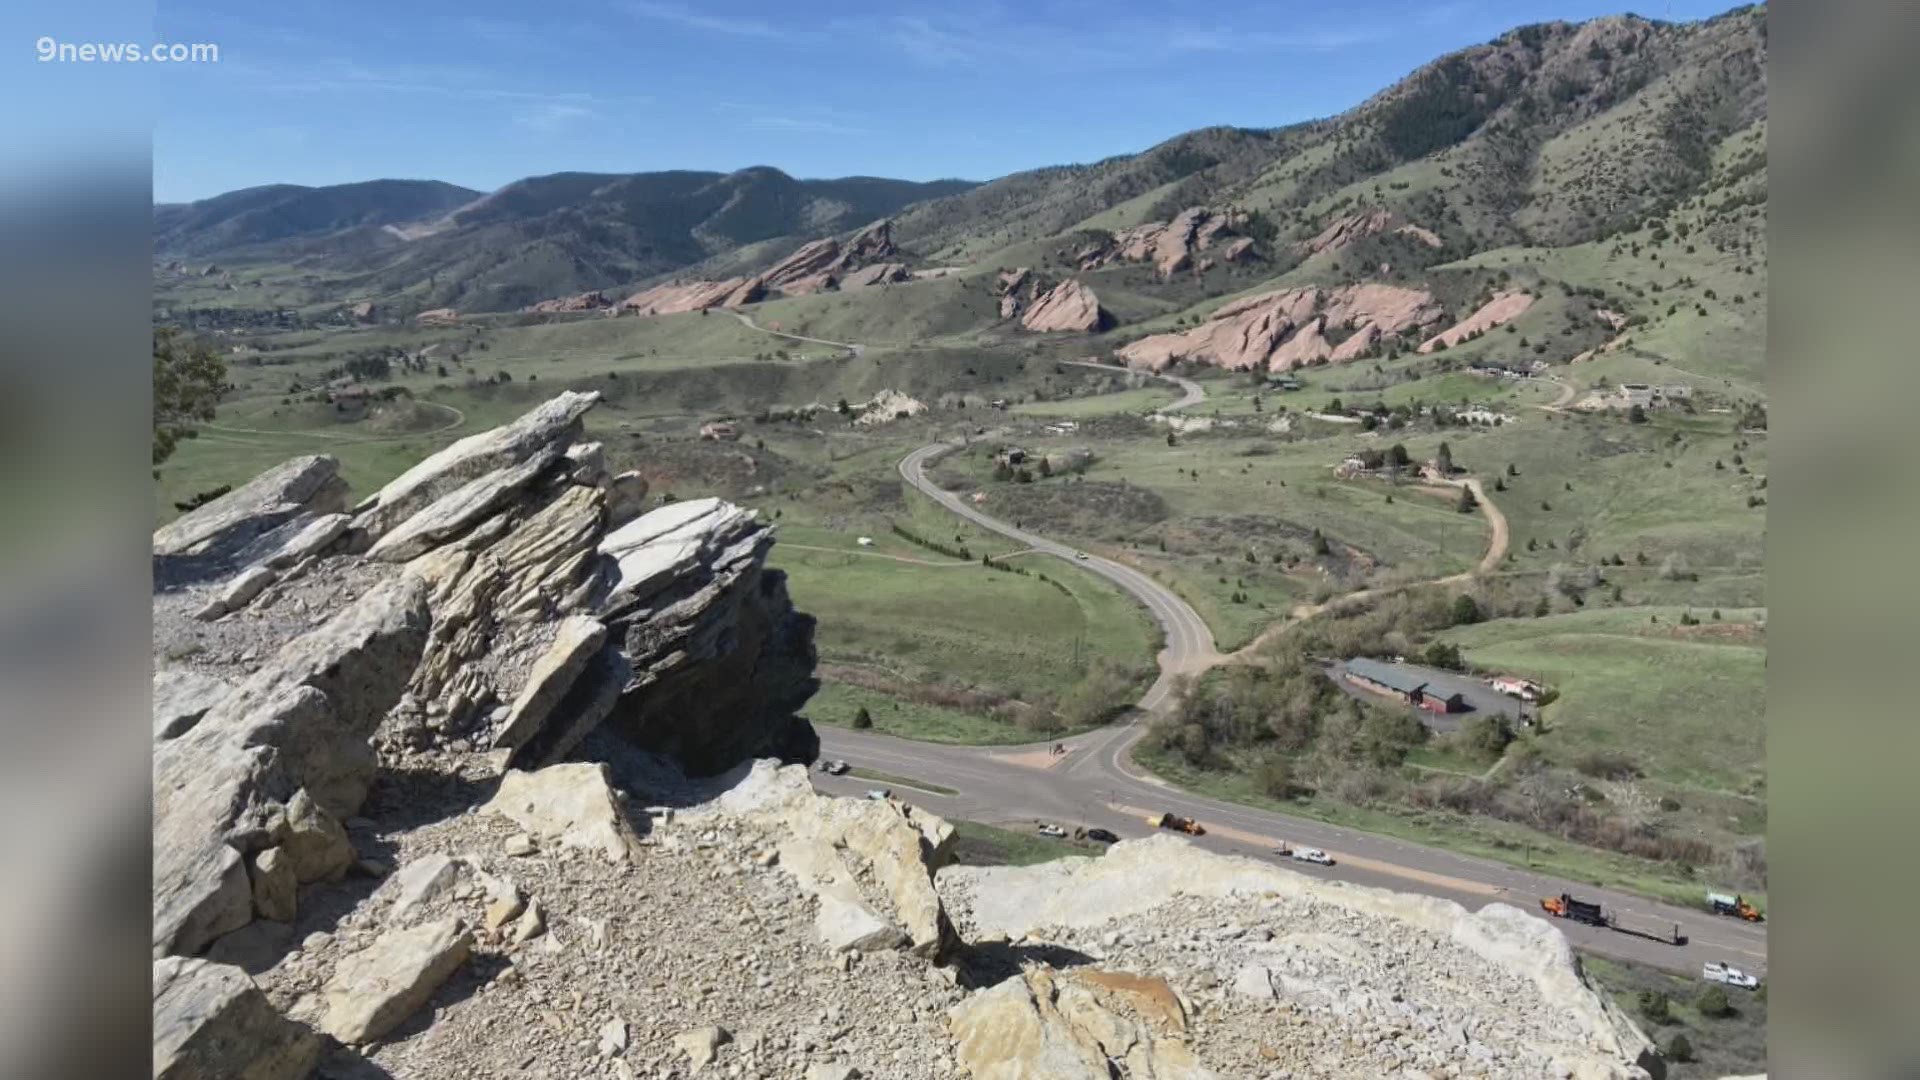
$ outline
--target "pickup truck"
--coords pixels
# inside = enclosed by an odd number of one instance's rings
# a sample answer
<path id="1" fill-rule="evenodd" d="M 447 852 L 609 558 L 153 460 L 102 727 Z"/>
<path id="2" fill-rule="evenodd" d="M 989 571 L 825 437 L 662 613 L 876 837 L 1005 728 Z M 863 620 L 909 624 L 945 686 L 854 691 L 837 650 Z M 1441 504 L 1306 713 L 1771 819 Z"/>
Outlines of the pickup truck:
<path id="1" fill-rule="evenodd" d="M 1724 963 L 1710 961 L 1703 964 L 1702 975 L 1706 981 L 1752 990 L 1759 986 L 1759 978 L 1740 969 Z"/>

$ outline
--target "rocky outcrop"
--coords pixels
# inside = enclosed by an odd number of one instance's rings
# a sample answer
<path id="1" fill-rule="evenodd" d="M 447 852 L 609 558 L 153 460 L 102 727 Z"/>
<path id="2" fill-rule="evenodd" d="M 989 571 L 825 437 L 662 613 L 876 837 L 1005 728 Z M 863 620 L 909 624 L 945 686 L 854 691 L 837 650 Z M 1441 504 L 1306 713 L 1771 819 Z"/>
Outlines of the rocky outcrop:
<path id="1" fill-rule="evenodd" d="M 1409 223 L 1400 226 L 1393 231 L 1397 234 L 1408 236 L 1429 247 L 1437 249 L 1444 246 L 1444 242 L 1438 234 L 1420 225 Z"/>
<path id="2" fill-rule="evenodd" d="M 639 745 L 675 757 L 697 773 L 712 773 L 755 755 L 810 761 L 816 741 L 808 725 L 792 717 L 816 688 L 812 618 L 794 612 L 786 592 L 784 573 L 763 568 L 774 532 L 758 515 L 716 498 L 670 504 L 604 536 L 597 550 L 614 561 L 599 612 L 632 670 L 608 723 Z M 706 718 L 700 725 L 686 722 L 689 715 Z"/>
<path id="3" fill-rule="evenodd" d="M 1382 332 L 1378 326 L 1370 322 L 1363 325 L 1355 331 L 1329 354 L 1328 361 L 1335 363 L 1343 363 L 1362 358 L 1380 342 Z"/>
<path id="4" fill-rule="evenodd" d="M 631 295 L 616 306 L 618 312 L 645 316 L 671 314 L 714 308 L 736 308 L 762 299 L 762 291 L 758 278 L 736 277 L 723 280 L 661 284 Z"/>
<path id="5" fill-rule="evenodd" d="M 1198 206 L 1186 209 L 1167 222 L 1152 222 L 1115 233 L 1108 241 L 1082 248 L 1074 253 L 1075 262 L 1083 272 L 1122 262 L 1151 262 L 1159 276 L 1163 278 L 1197 267 L 1202 252 L 1210 250 L 1216 240 L 1234 235 L 1236 229 L 1244 224 L 1244 215 L 1237 212 Z M 1253 245 L 1251 238 L 1241 237 L 1221 250 L 1221 257 L 1231 261 L 1244 259 L 1252 255 Z"/>
<path id="6" fill-rule="evenodd" d="M 833 799 L 814 792 L 804 768 L 762 761 L 743 771 L 714 805 L 715 813 L 777 832 L 778 866 L 818 901 L 815 934 L 831 950 L 873 951 L 900 948 L 937 961 L 956 943 L 954 931 L 933 883 L 933 872 L 945 862 L 953 828 L 938 817 L 890 800 Z"/>
<path id="7" fill-rule="evenodd" d="M 302 1080 L 311 1073 L 320 1058 L 321 1041 L 313 1030 L 280 1016 L 252 980 L 239 968 L 192 958 L 166 957 L 153 962 L 153 1075 L 156 1080 Z"/>
<path id="8" fill-rule="evenodd" d="M 1018 936 L 1047 929 L 1050 939 L 1072 946 L 1084 940 L 1106 949 L 1128 935 L 1146 935 L 1155 911 L 1175 912 L 1188 929 L 1210 917 L 1199 909 L 1210 900 L 1231 906 L 1237 898 L 1261 897 L 1271 921 L 1263 934 L 1223 934 L 1218 959 L 1226 982 L 1259 994 L 1259 977 L 1239 974 L 1250 965 L 1271 969 L 1265 984 L 1294 1000 L 1336 1015 L 1418 1013 L 1424 1000 L 1435 1016 L 1496 1017 L 1509 1026 L 1504 1047 L 1488 1047 L 1488 1057 L 1512 1057 L 1514 1068 L 1582 1077 L 1643 1078 L 1654 1056 L 1651 1042 L 1607 1000 L 1588 986 L 1564 937 L 1553 926 L 1502 903 L 1471 912 L 1451 901 L 1324 881 L 1253 859 L 1212 854 L 1168 835 L 1114 844 L 1100 859 L 1070 858 L 1026 868 L 949 868 L 939 878 L 943 896 L 966 898 L 957 919 L 967 933 Z M 1469 984 L 1484 988 L 1470 1004 L 1464 992 Z M 1431 980 L 1438 972 L 1449 972 L 1450 988 Z M 1407 971 L 1401 952 L 1421 958 Z"/>
<path id="9" fill-rule="evenodd" d="M 871 265 L 848 273 L 840 282 L 840 289 L 848 290 L 886 284 L 910 281 L 912 276 L 905 264 L 896 262 L 886 262 Z"/>
<path id="10" fill-rule="evenodd" d="M 1320 233 L 1296 245 L 1296 249 L 1303 255 L 1309 255 L 1350 245 L 1365 237 L 1384 232 L 1394 224 L 1395 216 L 1383 207 L 1339 216 L 1327 224 Z"/>
<path id="11" fill-rule="evenodd" d="M 859 415 L 855 419 L 855 425 L 866 427 L 882 425 L 901 419 L 919 415 L 927 411 L 927 406 L 924 402 L 888 387 L 880 391 L 858 408 Z"/>
<path id="12" fill-rule="evenodd" d="M 1177 333 L 1151 335 L 1122 347 L 1116 354 L 1130 366 L 1158 371 L 1177 361 L 1194 361 L 1236 370 L 1261 369 L 1277 371 L 1312 362 L 1355 359 L 1386 333 L 1402 333 L 1440 320 L 1445 314 L 1425 290 L 1378 284 L 1358 284 L 1327 289 L 1311 285 L 1254 295 L 1221 306 L 1199 326 Z M 1366 335 L 1367 344 L 1342 351 L 1325 340 L 1325 330 L 1353 329 L 1355 336 Z"/>
<path id="13" fill-rule="evenodd" d="M 1020 318 L 1020 325 L 1025 329 L 1036 332 L 1093 332 L 1104 328 L 1111 323 L 1110 316 L 1101 307 L 1094 291 L 1074 278 L 1059 284 L 1039 295 L 1028 305 Z"/>
<path id="14" fill-rule="evenodd" d="M 541 301 L 523 308 L 524 313 L 565 313 L 607 309 L 612 306 L 611 300 L 599 291 L 590 291 L 568 296 Z"/>
<path id="15" fill-rule="evenodd" d="M 1513 291 L 1496 295 L 1462 321 L 1421 343 L 1417 351 L 1424 354 L 1442 347 L 1451 347 L 1515 319 L 1532 305 L 1534 297 L 1526 292 Z"/>
<path id="16" fill-rule="evenodd" d="M 221 678 L 189 670 L 163 670 L 155 674 L 152 693 L 152 710 L 155 740 L 175 739 L 186 733 L 232 690 L 233 684 Z"/>
<path id="17" fill-rule="evenodd" d="M 523 469 L 529 462 L 560 453 L 580 437 L 580 418 L 601 399 L 599 393 L 566 391 L 509 424 L 459 440 L 416 464 L 354 508 L 353 530 L 375 542 L 400 523 L 448 496 L 461 496 L 435 508 L 428 521 L 437 523 L 471 503 L 472 493 L 461 494 L 464 486 L 504 470 L 526 482 L 533 477 Z M 419 525 L 411 532 L 425 531 Z"/>
<path id="18" fill-rule="evenodd" d="M 253 920 L 256 892 L 249 879 L 248 858 L 283 844 L 290 830 L 288 806 L 303 790 L 319 812 L 341 820 L 358 810 L 375 768 L 368 740 L 400 693 L 425 644 L 428 619 L 425 589 L 404 577 L 373 591 L 314 631 L 289 643 L 260 671 L 225 696 L 182 736 L 156 744 L 154 756 L 154 947 L 156 955 L 199 953 L 217 937 Z"/>
<path id="19" fill-rule="evenodd" d="M 151 545 L 155 558 L 194 556 L 219 560 L 238 559 L 247 551 L 277 547 L 314 518 L 344 510 L 348 487 L 339 474 L 339 461 L 327 455 L 295 458 L 267 471 L 246 484 L 182 516 L 154 532 Z"/>
<path id="20" fill-rule="evenodd" d="M 1113 972 L 1080 969 L 1065 974 L 1039 966 L 972 996 L 948 1012 L 948 1025 L 960 1063 L 973 1080 L 1108 1080 L 1116 1076 L 1153 1080 L 1210 1080 L 1216 1074 L 1202 1067 L 1180 1037 L 1186 1030 L 1185 1008 L 1164 979 Z"/>

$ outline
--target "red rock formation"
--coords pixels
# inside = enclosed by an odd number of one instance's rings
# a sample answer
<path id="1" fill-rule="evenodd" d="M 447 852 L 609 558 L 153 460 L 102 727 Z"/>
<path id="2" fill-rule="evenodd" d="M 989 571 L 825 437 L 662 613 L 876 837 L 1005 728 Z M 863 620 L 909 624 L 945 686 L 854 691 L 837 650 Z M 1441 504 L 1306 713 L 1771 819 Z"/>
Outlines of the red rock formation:
<path id="1" fill-rule="evenodd" d="M 1391 212 L 1383 208 L 1343 215 L 1330 222 L 1318 235 L 1296 245 L 1301 254 L 1309 255 L 1349 245 L 1367 236 L 1384 231 L 1392 225 L 1394 219 Z"/>
<path id="2" fill-rule="evenodd" d="M 458 312 L 451 308 L 437 308 L 418 313 L 415 317 L 416 322 L 423 325 L 450 325 L 456 323 L 459 317 Z"/>
<path id="3" fill-rule="evenodd" d="M 570 296 L 542 301 L 529 306 L 523 310 L 530 313 L 551 313 L 574 312 L 603 309 L 611 306 L 611 301 L 600 291 L 590 291 Z"/>
<path id="4" fill-rule="evenodd" d="M 1106 320 L 1106 313 L 1100 308 L 1096 294 L 1076 279 L 1069 279 L 1048 290 L 1029 305 L 1021 318 L 1022 328 L 1038 332 L 1089 332 L 1099 330 Z"/>
<path id="5" fill-rule="evenodd" d="M 1532 305 L 1534 297 L 1524 292 L 1508 292 L 1497 295 L 1463 321 L 1423 342 L 1416 350 L 1420 353 L 1429 353 L 1439 346 L 1451 347 L 1470 337 L 1484 333 L 1517 317 Z"/>
<path id="6" fill-rule="evenodd" d="M 1345 286 L 1329 290 L 1308 286 L 1254 295 L 1222 306 L 1200 325 L 1184 332 L 1149 336 L 1119 349 L 1117 355 L 1131 366 L 1160 370 L 1176 360 L 1190 359 L 1237 370 L 1265 367 L 1273 371 L 1323 360 L 1355 360 L 1385 332 L 1398 332 L 1437 321 L 1444 314 L 1426 291 L 1388 285 L 1370 284 Z M 1325 339 L 1326 328 L 1359 327 L 1355 338 L 1337 348 Z"/>
<path id="7" fill-rule="evenodd" d="M 1328 360 L 1334 349 L 1324 336 L 1326 316 L 1317 316 L 1296 328 L 1290 336 L 1270 353 L 1267 359 L 1268 371 L 1279 372 Z"/>
<path id="8" fill-rule="evenodd" d="M 840 286 L 843 290 L 868 287 L 873 285 L 907 281 L 911 280 L 911 275 L 903 263 L 887 262 L 874 264 L 852 272 L 842 279 Z"/>
<path id="9" fill-rule="evenodd" d="M 629 297 L 618 306 L 621 311 L 630 311 L 640 315 L 670 314 L 716 307 L 735 307 L 758 298 L 756 279 L 738 277 L 720 281 L 698 281 L 680 284 L 669 283 L 655 286 Z"/>
<path id="10" fill-rule="evenodd" d="M 1332 351 L 1328 358 L 1330 362 L 1341 363 L 1359 359 L 1379 342 L 1382 334 L 1378 326 L 1370 322 L 1363 325 Z"/>
<path id="11" fill-rule="evenodd" d="M 1253 249 L 1254 245 L 1251 238 L 1242 237 L 1229 242 L 1222 251 L 1220 257 L 1225 262 L 1237 262 L 1248 261 L 1255 257 Z"/>
<path id="12" fill-rule="evenodd" d="M 1183 211 L 1170 221 L 1149 223 L 1117 232 L 1109 243 L 1091 245 L 1073 254 L 1081 270 L 1089 270 L 1120 262 L 1152 262 L 1160 276 L 1165 277 L 1194 267 L 1200 252 L 1206 250 L 1219 237 L 1230 234 L 1240 218 L 1231 212 L 1196 206 Z M 1251 250 L 1251 240 L 1246 240 L 1244 250 Z"/>

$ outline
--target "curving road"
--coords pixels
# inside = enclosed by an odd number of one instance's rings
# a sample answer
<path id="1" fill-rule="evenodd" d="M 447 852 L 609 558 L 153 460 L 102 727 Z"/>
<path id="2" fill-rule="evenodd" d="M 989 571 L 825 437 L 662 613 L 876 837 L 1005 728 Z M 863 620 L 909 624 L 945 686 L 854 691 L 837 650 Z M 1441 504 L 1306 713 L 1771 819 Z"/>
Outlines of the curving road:
<path id="1" fill-rule="evenodd" d="M 1133 767 L 1129 751 L 1148 730 L 1142 719 L 1172 708 L 1175 680 L 1225 661 L 1203 619 L 1179 595 L 1130 565 L 1080 551 L 996 519 L 925 477 L 927 464 L 967 444 L 966 438 L 919 447 L 898 465 L 903 480 L 962 519 L 1104 577 L 1141 602 L 1164 632 L 1159 674 L 1128 722 L 1066 740 L 1066 755 L 1048 753 L 1047 744 L 993 748 L 935 744 L 827 726 L 818 728 L 824 755 L 957 790 L 952 797 L 900 787 L 894 793 L 906 801 L 958 819 L 1007 822 L 1046 820 L 1107 828 L 1124 837 L 1144 834 L 1144 815 L 1167 810 L 1203 821 L 1210 831 L 1192 841 L 1211 850 L 1270 859 L 1279 844 L 1320 847 L 1336 857 L 1333 868 L 1301 866 L 1302 872 L 1453 900 L 1473 909 L 1500 901 L 1539 915 L 1538 898 L 1569 890 L 1634 920 L 1678 925 L 1689 941 L 1681 947 L 1634 935 L 1555 920 L 1568 939 L 1592 951 L 1692 974 L 1705 961 L 1718 960 L 1763 973 L 1767 962 L 1765 928 L 1611 889 L 1603 889 L 1413 842 L 1200 796 L 1174 787 Z M 1492 532 L 1488 551 L 1476 570 L 1441 580 L 1456 581 L 1489 571 L 1505 556 L 1507 531 L 1504 517 L 1476 480 L 1466 480 L 1487 516 Z M 857 795 L 871 782 L 815 773 L 817 786 L 836 794 Z M 1177 376 L 1159 375 L 1187 392 L 1165 412 L 1205 400 L 1200 384 Z M 1073 362 L 1112 371 L 1110 365 Z"/>

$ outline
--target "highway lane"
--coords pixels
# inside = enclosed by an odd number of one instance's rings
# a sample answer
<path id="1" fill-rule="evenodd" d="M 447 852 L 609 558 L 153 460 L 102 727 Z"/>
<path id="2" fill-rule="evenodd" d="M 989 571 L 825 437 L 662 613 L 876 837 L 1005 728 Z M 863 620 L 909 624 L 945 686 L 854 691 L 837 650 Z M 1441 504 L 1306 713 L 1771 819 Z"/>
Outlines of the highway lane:
<path id="1" fill-rule="evenodd" d="M 1766 928 L 1609 889 L 1585 886 L 1491 860 L 1187 793 L 1140 771 L 1129 761 L 1131 747 L 1147 732 L 1146 719 L 1172 706 L 1174 679 L 1224 661 L 1204 620 L 1178 595 L 1132 566 L 1075 549 L 992 517 L 924 476 L 928 463 L 967 444 L 965 438 L 918 448 L 899 463 L 901 478 L 951 512 L 983 528 L 1098 574 L 1140 601 L 1163 630 L 1160 673 L 1127 722 L 1065 741 L 1070 753 L 1059 759 L 1044 754 L 1044 746 L 988 748 L 925 743 L 822 726 L 823 756 L 956 789 L 954 797 L 897 787 L 897 797 L 958 819 L 1021 824 L 1039 820 L 1108 828 L 1124 837 L 1144 834 L 1144 814 L 1166 810 L 1202 821 L 1210 831 L 1193 841 L 1207 849 L 1280 861 L 1270 850 L 1280 843 L 1323 848 L 1338 860 L 1332 868 L 1286 863 L 1304 872 L 1350 882 L 1444 897 L 1474 909 L 1492 902 L 1507 902 L 1543 919 L 1537 900 L 1566 890 L 1637 921 L 1678 923 L 1689 943 L 1676 946 L 1610 930 L 1551 920 L 1572 942 L 1596 952 L 1692 974 L 1707 960 L 1719 960 L 1762 974 L 1766 966 Z M 1494 534 L 1480 573 L 1499 561 L 1506 547 L 1506 522 L 1476 481 L 1466 481 L 1482 503 Z M 816 773 L 816 784 L 837 794 L 857 795 L 874 784 L 851 777 L 832 778 Z M 1181 387 L 1186 396 L 1163 411 L 1185 408 L 1205 399 L 1201 384 L 1174 375 L 1158 376 Z M 853 349 L 848 343 L 803 339 Z M 1068 362 L 1112 370 L 1108 365 Z"/>

